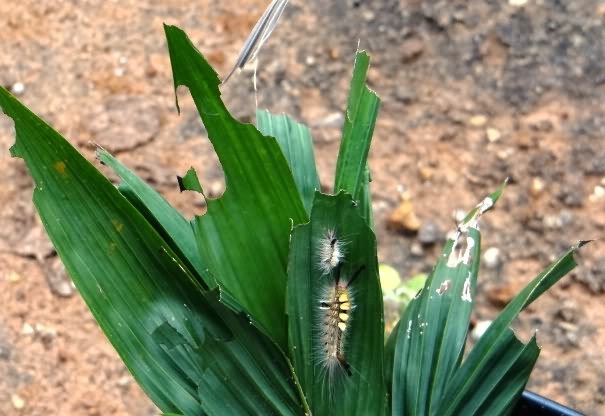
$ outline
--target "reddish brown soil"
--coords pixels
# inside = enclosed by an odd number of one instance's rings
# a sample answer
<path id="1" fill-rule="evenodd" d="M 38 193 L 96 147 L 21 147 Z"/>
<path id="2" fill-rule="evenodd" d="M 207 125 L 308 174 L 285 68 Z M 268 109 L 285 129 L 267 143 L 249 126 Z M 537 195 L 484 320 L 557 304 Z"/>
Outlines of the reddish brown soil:
<path id="1" fill-rule="evenodd" d="M 497 209 L 483 218 L 483 248 L 498 248 L 497 261 L 484 265 L 480 278 L 477 320 L 491 319 L 521 286 L 578 239 L 602 238 L 605 227 L 605 99 L 605 7 L 597 0 L 579 2 L 529 1 L 522 8 L 495 1 L 291 1 L 282 23 L 259 57 L 258 106 L 288 113 L 312 126 L 322 183 L 330 186 L 352 62 L 358 38 L 374 59 L 369 83 L 384 99 L 370 159 L 380 261 L 392 265 L 405 277 L 430 270 L 446 232 L 454 226 L 453 211 L 470 208 L 508 176 L 512 180 Z M 161 23 L 165 22 L 182 26 L 222 75 L 228 71 L 244 38 L 268 1 L 120 1 L 49 2 L 3 0 L 0 10 L 0 84 L 10 88 L 25 87 L 18 97 L 80 147 L 85 156 L 94 159 L 89 141 L 99 142 L 144 177 L 188 215 L 203 212 L 203 202 L 178 193 L 175 177 L 194 164 L 212 195 L 219 196 L 224 188 L 222 173 L 187 94 L 181 94 L 181 117 L 176 116 L 169 63 Z M 49 415 L 150 415 L 158 413 L 132 380 L 77 294 L 73 293 L 37 219 L 31 201 L 32 182 L 20 160 L 10 159 L 8 150 L 14 139 L 11 120 L 0 116 L 0 409 L 0 414 Z M 605 248 L 602 241 L 585 247 L 578 259 L 582 265 L 519 318 L 519 334 L 526 336 L 536 329 L 543 352 L 528 387 L 590 414 L 605 414 L 605 321 L 602 307 L 605 289 Z M 243 72 L 223 88 L 224 97 L 237 118 L 253 121 L 255 106 L 250 72 Z M 398 204 L 401 188 L 408 190 L 424 234 L 404 235 L 387 229 L 385 221 Z"/>

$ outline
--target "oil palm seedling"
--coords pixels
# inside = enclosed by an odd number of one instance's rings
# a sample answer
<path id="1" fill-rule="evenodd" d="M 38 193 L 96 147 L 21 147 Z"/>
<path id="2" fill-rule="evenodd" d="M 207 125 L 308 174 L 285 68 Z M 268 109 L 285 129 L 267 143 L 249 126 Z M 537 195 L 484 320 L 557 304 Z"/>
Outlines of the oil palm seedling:
<path id="1" fill-rule="evenodd" d="M 481 245 L 480 218 L 495 205 L 504 190 L 504 184 L 474 207 L 459 225 L 422 288 L 409 303 L 386 342 L 370 192 L 368 154 L 380 100 L 366 85 L 370 57 L 361 51 L 356 56 L 332 191 L 321 193 L 310 130 L 289 117 L 258 110 L 256 126 L 236 121 L 220 99 L 219 77 L 181 29 L 165 25 L 175 87 L 188 87 L 225 174 L 227 186 L 223 197 L 207 200 L 207 213 L 190 221 L 101 146 L 96 157 L 121 178 L 117 187 L 53 129 L 4 89 L 0 89 L 0 108 L 14 121 L 16 138 L 11 155 L 22 158 L 35 182 L 33 199 L 47 233 L 92 314 L 138 383 L 165 415 L 442 415 L 497 415 L 510 413 L 522 392 L 540 352 L 535 337 L 523 344 L 509 327 L 517 315 L 575 266 L 574 253 L 582 244 L 575 245 L 527 285 L 496 318 L 470 352 L 465 352 L 470 316 L 475 304 Z M 193 168 L 178 179 L 182 190 L 205 193 Z"/>

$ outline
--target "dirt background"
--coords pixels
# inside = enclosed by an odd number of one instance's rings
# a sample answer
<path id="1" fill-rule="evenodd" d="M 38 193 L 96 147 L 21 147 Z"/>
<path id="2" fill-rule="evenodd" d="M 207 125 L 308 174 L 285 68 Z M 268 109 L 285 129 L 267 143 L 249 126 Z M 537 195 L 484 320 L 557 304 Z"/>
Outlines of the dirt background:
<path id="1" fill-rule="evenodd" d="M 352 1 L 291 0 L 280 26 L 261 53 L 258 71 L 258 106 L 290 114 L 312 126 L 322 183 L 328 186 L 332 181 L 352 62 L 358 40 L 373 58 L 369 83 L 383 99 L 370 159 L 380 261 L 396 268 L 403 277 L 429 271 L 458 212 L 469 209 L 508 176 L 511 182 L 497 209 L 482 219 L 484 255 L 478 294 L 477 321 L 489 320 L 532 277 L 578 239 L 603 238 L 605 223 L 605 4 L 598 1 L 515 0 L 503 1 Z M 204 201 L 178 193 L 175 176 L 194 164 L 213 197 L 225 189 L 221 170 L 188 95 L 181 94 L 182 115 L 176 115 L 169 62 L 161 22 L 180 25 L 221 74 L 227 74 L 245 37 L 268 1 L 105 1 L 95 0 L 42 2 L 30 0 L 3 0 L 0 8 L 0 82 L 94 159 L 91 140 L 109 149 L 190 216 L 204 211 Z M 14 139 L 11 121 L 1 116 L 0 125 L 0 415 L 153 415 L 158 413 L 139 390 L 68 281 L 36 217 L 31 200 L 32 183 L 21 160 L 10 159 L 8 150 Z M 519 318 L 518 331 L 525 336 L 536 330 L 543 350 L 529 388 L 592 415 L 605 414 L 605 325 L 603 306 L 605 287 L 605 243 L 597 242 L 581 250 L 579 267 Z M 224 96 L 234 115 L 253 122 L 255 105 L 250 71 L 244 71 L 223 87 Z M 397 223 L 406 233 L 388 227 L 389 217 L 400 204 L 403 191 L 415 214 Z"/>

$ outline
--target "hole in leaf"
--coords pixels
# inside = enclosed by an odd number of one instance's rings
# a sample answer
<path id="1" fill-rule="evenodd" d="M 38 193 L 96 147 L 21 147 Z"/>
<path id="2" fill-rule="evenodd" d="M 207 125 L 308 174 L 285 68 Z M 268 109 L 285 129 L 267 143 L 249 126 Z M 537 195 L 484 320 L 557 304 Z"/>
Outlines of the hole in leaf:
<path id="1" fill-rule="evenodd" d="M 190 166 L 194 167 L 205 197 L 196 192 L 182 192 L 179 198 L 179 205 L 183 206 L 183 212 L 202 216 L 206 209 L 206 199 L 218 199 L 222 196 L 226 188 L 226 183 L 224 171 L 212 144 L 209 139 L 207 132 L 187 87 L 181 86 L 176 90 L 181 113 L 178 129 L 180 140 L 186 144 L 180 146 L 187 152 L 181 155 L 182 161 L 181 168 L 185 162 L 189 165 L 180 173 L 183 177 Z"/>

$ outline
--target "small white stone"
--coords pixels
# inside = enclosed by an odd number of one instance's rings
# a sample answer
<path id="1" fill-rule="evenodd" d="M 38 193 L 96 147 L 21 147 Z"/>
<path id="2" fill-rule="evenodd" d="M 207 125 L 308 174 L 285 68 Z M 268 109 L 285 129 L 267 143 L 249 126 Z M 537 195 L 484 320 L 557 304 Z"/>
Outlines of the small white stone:
<path id="1" fill-rule="evenodd" d="M 420 243 L 416 242 L 413 242 L 410 248 L 410 252 L 413 256 L 418 257 L 420 257 L 424 255 L 424 251 L 422 246 Z"/>
<path id="2" fill-rule="evenodd" d="M 527 4 L 527 0 L 509 0 L 509 5 L 516 7 L 520 7 L 525 5 Z"/>
<path id="3" fill-rule="evenodd" d="M 10 271 L 6 277 L 6 280 L 12 283 L 15 283 L 20 281 L 21 279 L 21 275 L 14 271 Z"/>
<path id="4" fill-rule="evenodd" d="M 535 197 L 539 196 L 544 191 L 545 187 L 545 183 L 541 178 L 537 177 L 536 177 L 532 179 L 530 190 L 530 194 Z"/>
<path id="5" fill-rule="evenodd" d="M 591 193 L 590 198 L 590 200 L 594 202 L 599 200 L 602 199 L 605 195 L 605 187 L 598 185 L 594 188 L 592 195 Z"/>
<path id="6" fill-rule="evenodd" d="M 497 141 L 500 140 L 501 136 L 502 136 L 501 132 L 497 129 L 496 128 L 488 127 L 486 130 L 486 136 L 489 142 L 492 143 Z"/>
<path id="7" fill-rule="evenodd" d="M 483 261 L 486 267 L 490 269 L 496 269 L 500 264 L 501 259 L 500 258 L 500 250 L 495 247 L 491 247 L 484 251 L 483 257 Z"/>
<path id="8" fill-rule="evenodd" d="M 383 200 L 373 200 L 372 203 L 373 211 L 375 212 L 382 211 L 386 211 L 390 207 L 387 201 Z"/>
<path id="9" fill-rule="evenodd" d="M 117 380 L 117 385 L 120 387 L 126 387 L 130 385 L 132 380 L 131 379 L 129 376 L 124 376 Z"/>
<path id="10" fill-rule="evenodd" d="M 11 397 L 11 402 L 13 406 L 16 410 L 20 410 L 24 408 L 25 406 L 25 400 L 17 394 L 12 394 Z"/>
<path id="11" fill-rule="evenodd" d="M 57 336 L 57 330 L 53 327 L 48 326 L 38 323 L 36 323 L 34 327 L 36 334 L 37 334 L 43 339 L 49 341 L 53 339 Z"/>
<path id="12" fill-rule="evenodd" d="M 469 124 L 473 127 L 482 127 L 486 124 L 488 119 L 485 115 L 480 114 L 472 116 L 469 120 Z"/>
<path id="13" fill-rule="evenodd" d="M 505 160 L 507 159 L 515 153 L 514 149 L 512 148 L 507 148 L 497 152 L 497 157 L 501 160 Z"/>
<path id="14" fill-rule="evenodd" d="M 35 330 L 33 326 L 28 323 L 24 323 L 21 331 L 22 335 L 25 335 L 29 336 L 34 334 L 35 332 Z"/>
<path id="15" fill-rule="evenodd" d="M 365 21 L 370 21 L 374 20 L 375 17 L 375 13 L 370 10 L 365 10 L 362 15 Z"/>
<path id="16" fill-rule="evenodd" d="M 344 119 L 342 112 L 334 112 L 319 120 L 312 125 L 315 127 L 338 127 L 342 126 Z"/>
<path id="17" fill-rule="evenodd" d="M 25 87 L 23 83 L 21 82 L 17 82 L 12 85 L 10 90 L 13 95 L 18 96 L 23 94 L 25 90 Z"/>
<path id="18" fill-rule="evenodd" d="M 543 224 L 545 228 L 550 229 L 555 229 L 560 228 L 562 224 L 561 223 L 558 216 L 556 215 L 545 215 L 543 219 Z"/>

